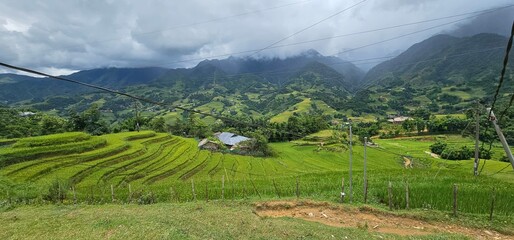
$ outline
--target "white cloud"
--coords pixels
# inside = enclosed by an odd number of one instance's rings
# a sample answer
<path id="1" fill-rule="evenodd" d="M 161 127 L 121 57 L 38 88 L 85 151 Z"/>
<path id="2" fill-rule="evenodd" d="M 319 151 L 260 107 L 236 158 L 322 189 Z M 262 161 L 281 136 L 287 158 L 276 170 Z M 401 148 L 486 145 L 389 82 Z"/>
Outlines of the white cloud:
<path id="1" fill-rule="evenodd" d="M 7 0 L 0 3 L 0 60 L 21 66 L 48 70 L 57 73 L 101 67 L 132 67 L 151 66 L 174 67 L 195 65 L 200 60 L 184 61 L 190 59 L 198 59 L 262 48 L 360 1 L 325 0 L 296 1 L 250 0 L 246 1 L 232 0 L 209 1 L 195 0 L 184 1 L 172 0 L 133 1 L 129 0 L 111 1 L 69 1 L 43 0 L 35 1 Z M 422 0 L 418 1 L 402 0 L 369 0 L 351 9 L 281 43 L 281 45 L 357 32 L 462 13 L 476 11 L 510 4 L 511 0 L 480 1 L 458 0 Z M 346 49 L 352 49 L 453 20 L 448 19 L 439 21 L 368 33 L 271 49 L 261 52 L 258 56 L 275 56 L 284 57 L 313 48 L 329 56 Z M 341 56 L 350 59 L 361 59 L 384 56 L 403 49 L 436 33 L 454 30 L 456 23 L 403 38 L 345 53 Z M 480 28 L 487 30 L 487 25 Z"/>

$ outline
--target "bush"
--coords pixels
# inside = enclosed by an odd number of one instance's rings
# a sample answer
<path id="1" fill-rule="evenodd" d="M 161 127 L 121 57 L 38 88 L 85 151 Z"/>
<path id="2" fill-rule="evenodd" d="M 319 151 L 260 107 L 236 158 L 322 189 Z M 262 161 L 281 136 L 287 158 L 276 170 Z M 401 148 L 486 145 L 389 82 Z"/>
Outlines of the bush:
<path id="1" fill-rule="evenodd" d="M 466 146 L 459 147 L 453 146 L 447 146 L 443 151 L 441 154 L 441 158 L 447 159 L 450 160 L 465 160 L 470 158 L 474 156 L 474 151 Z"/>
<path id="2" fill-rule="evenodd" d="M 67 190 L 69 186 L 67 182 L 62 182 L 58 180 L 54 180 L 47 191 L 49 192 L 42 196 L 44 200 L 49 201 L 55 203 L 62 203 L 66 198 L 67 194 Z"/>
<path id="3" fill-rule="evenodd" d="M 500 160 L 502 162 L 510 162 L 509 158 L 505 155 L 501 157 Z"/>
<path id="4" fill-rule="evenodd" d="M 437 142 L 431 145 L 430 148 L 431 152 L 435 153 L 436 154 L 441 155 L 443 151 L 444 151 L 447 146 L 447 144 L 443 142 L 439 141 L 437 141 Z"/>
<path id="5" fill-rule="evenodd" d="M 448 146 L 448 144 L 441 141 L 437 141 L 437 142 L 431 145 L 430 148 L 431 152 L 438 154 L 444 159 L 453 160 L 463 160 L 468 159 L 474 157 L 474 149 L 470 148 L 467 146 L 460 146 L 462 147 L 454 146 Z M 479 153 L 479 157 L 483 159 L 491 159 L 491 151 L 484 148 L 480 146 Z"/>

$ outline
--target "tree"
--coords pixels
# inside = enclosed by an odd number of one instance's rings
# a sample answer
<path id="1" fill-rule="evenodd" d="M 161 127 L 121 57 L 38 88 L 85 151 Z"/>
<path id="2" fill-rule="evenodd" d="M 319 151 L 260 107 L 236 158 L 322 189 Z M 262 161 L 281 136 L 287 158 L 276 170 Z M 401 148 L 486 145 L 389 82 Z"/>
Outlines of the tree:
<path id="1" fill-rule="evenodd" d="M 250 135 L 251 139 L 246 141 L 241 142 L 237 147 L 243 151 L 247 151 L 249 154 L 257 156 L 273 156 L 274 154 L 273 150 L 269 147 L 267 138 L 260 132 L 256 132 Z"/>
<path id="2" fill-rule="evenodd" d="M 418 108 L 410 112 L 410 115 L 414 118 L 419 118 L 423 120 L 429 120 L 431 116 L 431 114 L 428 109 L 422 108 Z"/>
<path id="3" fill-rule="evenodd" d="M 93 104 L 91 107 L 86 110 L 79 115 L 76 111 L 70 111 L 70 117 L 68 121 L 68 129 L 72 131 L 84 131 L 89 133 L 93 135 L 100 135 L 105 134 L 110 132 L 109 126 L 106 121 L 101 119 L 101 113 L 97 104 Z"/>
<path id="4" fill-rule="evenodd" d="M 65 128 L 66 122 L 64 119 L 58 117 L 47 115 L 43 115 L 39 124 L 41 127 L 41 134 L 44 135 L 49 134 L 60 133 L 65 132 Z"/>
<path id="5" fill-rule="evenodd" d="M 418 133 L 419 134 L 425 130 L 426 125 L 426 121 L 422 119 L 418 118 L 414 118 L 414 121 L 416 129 Z"/>
<path id="6" fill-rule="evenodd" d="M 416 126 L 416 122 L 414 120 L 408 119 L 406 120 L 402 123 L 402 128 L 408 132 L 411 132 L 415 130 Z"/>
<path id="7" fill-rule="evenodd" d="M 149 124 L 151 129 L 157 132 L 166 132 L 167 130 L 166 124 L 164 118 L 162 117 L 156 117 L 151 120 Z"/>

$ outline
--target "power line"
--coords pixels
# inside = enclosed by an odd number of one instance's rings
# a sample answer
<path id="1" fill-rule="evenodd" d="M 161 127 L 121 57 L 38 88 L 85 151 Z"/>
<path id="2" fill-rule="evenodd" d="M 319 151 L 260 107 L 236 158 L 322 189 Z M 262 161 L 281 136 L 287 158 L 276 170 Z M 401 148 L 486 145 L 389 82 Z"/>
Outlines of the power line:
<path id="1" fill-rule="evenodd" d="M 30 69 L 11 65 L 1 62 L 0 61 L 0 66 L 2 66 L 20 71 L 55 79 L 58 80 L 72 83 L 100 90 L 114 94 L 120 95 L 148 103 L 161 106 L 165 106 L 199 114 L 206 116 L 210 116 L 216 119 L 220 119 L 230 123 L 237 123 L 248 126 L 255 127 L 263 127 L 259 124 L 251 124 L 235 119 L 215 114 L 203 112 L 198 110 L 181 106 L 160 102 L 127 93 L 114 90 L 107 88 L 86 83 L 63 77 L 55 76 Z M 293 136 L 300 137 L 304 137 L 296 133 L 288 131 L 277 130 L 278 133 L 284 133 L 289 134 Z"/>
<path id="2" fill-rule="evenodd" d="M 510 5 L 499 8 L 484 10 L 465 13 L 454 15 L 437 18 L 430 19 L 414 22 L 397 25 L 368 30 L 346 34 L 339 35 L 311 40 L 299 42 L 283 45 L 274 46 L 270 48 L 278 48 L 297 45 L 333 39 L 363 34 L 392 29 L 424 23 L 435 21 L 463 16 L 472 14 L 483 13 L 490 13 L 490 12 L 514 6 L 514 5 Z M 474 17 L 480 15 L 480 14 L 473 16 Z M 451 22 L 447 24 L 454 23 Z M 462 20 L 457 20 L 460 21 Z"/>
<path id="3" fill-rule="evenodd" d="M 455 23 L 475 17 L 479 15 L 476 15 L 476 16 L 472 16 L 456 20 L 442 24 L 416 31 L 405 34 L 391 38 L 369 44 L 354 48 L 338 52 L 332 55 L 338 55 L 349 52 L 368 47 L 380 44 L 386 42 L 394 40 L 401 38 L 419 33 L 437 28 Z"/>
<path id="4" fill-rule="evenodd" d="M 512 46 L 514 34 L 514 22 L 513 20 L 511 31 L 511 35 L 510 35 L 506 50 L 505 56 L 503 62 L 503 67 L 500 76 L 499 85 L 496 91 L 489 115 L 490 116 L 493 110 L 499 90 L 504 80 L 504 77 L 506 69 L 508 64 L 509 56 Z M 510 100 L 508 105 L 505 109 L 500 115 L 499 121 L 500 120 L 501 122 L 501 120 L 508 110 L 512 105 L 514 101 L 514 94 L 513 94 Z"/>
<path id="5" fill-rule="evenodd" d="M 273 46 L 290 38 L 316 26 L 327 20 L 343 13 L 350 9 L 351 9 L 367 1 L 368 0 L 363 0 L 351 6 L 337 12 L 325 18 L 318 21 L 313 24 L 306 27 L 275 42 L 267 46 L 256 51 L 249 56 L 251 56 L 259 53 Z"/>
<path id="6" fill-rule="evenodd" d="M 298 45 L 302 44 L 328 40 L 332 39 L 369 33 L 391 29 L 407 26 L 423 23 L 446 19 L 462 16 L 475 14 L 472 16 L 468 17 L 455 21 L 429 28 L 424 30 L 424 31 L 461 21 L 481 15 L 490 13 L 505 9 L 507 8 L 514 7 L 514 5 L 508 5 L 502 7 L 491 9 L 464 13 L 442 17 L 438 18 L 428 19 L 421 21 L 402 24 L 385 27 L 363 31 L 328 37 L 293 43 L 280 45 L 276 45 L 266 48 L 265 50 L 285 47 Z M 173 64 L 189 62 L 198 61 L 208 59 L 239 55 L 261 51 L 261 49 L 250 49 L 252 50 L 247 50 L 222 54 L 214 55 L 198 58 L 192 58 L 170 62 L 158 66 L 164 67 Z M 368 46 L 362 46 L 358 48 L 363 48 Z M 416 34 L 414 33 L 410 33 L 409 35 Z M 380 44 L 376 43 L 372 45 Z M 357 49 L 351 49 L 352 51 Z M 331 55 L 337 55 L 337 53 Z"/>

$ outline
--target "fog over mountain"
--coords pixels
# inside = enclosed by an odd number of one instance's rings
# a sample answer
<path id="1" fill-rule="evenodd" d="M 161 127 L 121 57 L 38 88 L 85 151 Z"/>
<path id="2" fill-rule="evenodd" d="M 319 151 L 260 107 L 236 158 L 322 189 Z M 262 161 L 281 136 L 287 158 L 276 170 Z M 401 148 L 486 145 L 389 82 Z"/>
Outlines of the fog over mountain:
<path id="1" fill-rule="evenodd" d="M 293 1 L 252 0 L 248 1 L 226 0 L 209 2 L 197 0 L 185 1 L 166 1 L 162 0 L 142 1 L 121 0 L 117 1 L 94 0 L 85 2 L 48 0 L 44 1 L 0 1 L 0 61 L 56 74 L 66 74 L 81 70 L 108 67 L 192 67 L 205 59 L 221 59 L 231 56 L 261 58 L 284 58 L 296 55 L 309 49 L 315 49 L 325 56 L 337 56 L 349 61 L 358 60 L 355 64 L 362 69 L 368 69 L 381 61 L 359 61 L 365 59 L 394 55 L 415 43 L 442 32 L 454 32 L 459 35 L 485 31 L 505 35 L 505 24 L 512 22 L 512 0 L 479 1 L 457 0 L 422 0 L 418 1 L 396 0 L 384 1 L 380 0 L 324 1 L 315 0 Z M 504 8 L 493 12 L 478 12 L 499 7 Z M 1 72 L 13 72 L 2 67 Z M 268 49 L 255 52 L 268 46 L 273 46 Z"/>

